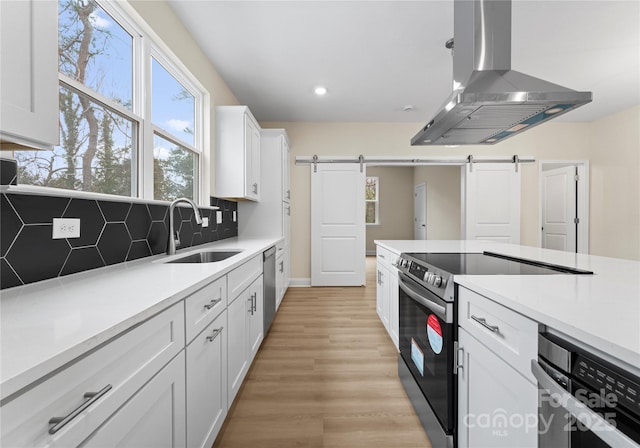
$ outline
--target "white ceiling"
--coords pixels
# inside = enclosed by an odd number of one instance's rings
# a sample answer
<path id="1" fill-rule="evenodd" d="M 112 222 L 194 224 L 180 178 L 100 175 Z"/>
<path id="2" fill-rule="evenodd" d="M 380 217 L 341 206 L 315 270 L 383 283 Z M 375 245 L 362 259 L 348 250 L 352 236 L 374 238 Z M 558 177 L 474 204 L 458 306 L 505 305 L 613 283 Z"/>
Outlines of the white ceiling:
<path id="1" fill-rule="evenodd" d="M 450 51 L 444 48 L 444 42 L 453 36 L 453 0 L 391 1 L 239 1 L 169 0 L 170 4 L 242 104 L 247 104 L 259 121 L 315 121 L 422 122 L 431 119 L 450 93 L 452 84 L 452 61 Z M 577 0 L 563 1 L 535 0 L 514 0 L 512 8 L 512 68 L 576 90 L 593 92 L 593 102 L 557 119 L 565 121 L 591 121 L 640 103 L 640 0 L 610 1 Z M 313 92 L 315 85 L 325 85 L 329 91 L 325 97 L 316 97 Z M 404 112 L 404 105 L 413 105 L 413 112 Z"/>

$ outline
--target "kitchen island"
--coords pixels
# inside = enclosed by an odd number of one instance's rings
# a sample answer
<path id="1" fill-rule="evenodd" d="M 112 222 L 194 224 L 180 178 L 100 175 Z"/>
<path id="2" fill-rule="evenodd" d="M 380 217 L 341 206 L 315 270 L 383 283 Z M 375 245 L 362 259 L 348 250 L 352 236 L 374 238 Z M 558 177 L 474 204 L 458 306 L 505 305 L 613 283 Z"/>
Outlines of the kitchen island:
<path id="1" fill-rule="evenodd" d="M 584 343 L 597 350 L 601 354 L 608 355 L 640 373 L 640 262 L 635 261 L 557 251 L 532 247 L 483 241 L 444 241 L 380 240 L 375 243 L 397 255 L 403 252 L 474 253 L 489 251 L 509 256 L 591 271 L 594 275 L 462 275 L 454 277 L 455 283 L 465 287 L 555 330 Z"/>
<path id="2" fill-rule="evenodd" d="M 591 446 L 596 438 L 593 431 L 611 423 L 603 438 L 612 437 L 606 446 L 639 446 L 624 437 L 639 437 L 614 428 L 628 426 L 616 406 L 619 401 L 637 414 L 637 397 L 640 387 L 640 263 L 636 262 L 485 241 L 376 241 L 378 272 L 378 315 L 399 351 L 398 374 L 433 445 L 446 447 L 515 446 L 522 447 L 555 446 L 568 437 L 580 437 L 587 431 Z M 557 413 L 553 429 L 548 431 L 554 416 L 544 406 L 543 393 L 565 394 L 572 401 L 587 390 L 616 395 L 608 415 L 614 421 L 596 423 L 598 416 L 590 411 L 572 411 L 588 429 L 572 430 L 575 420 L 566 413 Z M 558 374 L 546 363 L 553 360 L 569 377 L 557 385 Z M 581 362 L 563 361 L 566 352 L 582 356 Z M 575 386 L 574 377 L 592 386 Z M 441 399 L 439 390 L 449 391 L 447 400 Z M 557 348 L 550 352 L 549 344 L 557 344 Z"/>

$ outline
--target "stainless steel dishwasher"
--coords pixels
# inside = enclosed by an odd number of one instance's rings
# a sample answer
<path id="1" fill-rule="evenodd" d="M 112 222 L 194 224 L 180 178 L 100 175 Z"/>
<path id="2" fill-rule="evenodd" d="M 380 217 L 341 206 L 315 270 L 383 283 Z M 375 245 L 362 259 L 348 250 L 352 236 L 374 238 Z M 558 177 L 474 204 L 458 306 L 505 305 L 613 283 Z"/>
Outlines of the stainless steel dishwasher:
<path id="1" fill-rule="evenodd" d="M 276 279 L 275 256 L 276 250 L 274 245 L 272 247 L 263 252 L 263 278 L 264 318 L 264 335 L 266 336 L 269 330 L 275 315 L 276 307 Z"/>

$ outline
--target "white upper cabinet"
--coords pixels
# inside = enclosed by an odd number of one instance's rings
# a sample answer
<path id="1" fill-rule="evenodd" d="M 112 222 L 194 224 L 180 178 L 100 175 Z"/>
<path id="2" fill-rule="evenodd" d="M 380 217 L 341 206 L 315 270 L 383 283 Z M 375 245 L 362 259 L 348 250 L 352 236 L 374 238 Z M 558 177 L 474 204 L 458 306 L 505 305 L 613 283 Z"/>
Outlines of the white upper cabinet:
<path id="1" fill-rule="evenodd" d="M 290 174 L 289 161 L 290 147 L 285 133 L 281 136 L 282 152 L 282 201 L 289 203 L 291 198 L 290 183 Z"/>
<path id="2" fill-rule="evenodd" d="M 244 106 L 218 106 L 216 110 L 216 119 L 215 178 L 216 196 L 226 198 L 259 201 L 262 187 L 260 177 L 260 140 L 261 142 L 260 127 L 248 108 Z"/>
<path id="3" fill-rule="evenodd" d="M 0 101 L 1 105 L 0 138 L 3 147 L 9 149 L 16 144 L 23 146 L 44 149 L 50 149 L 59 142 L 58 115 L 58 94 L 57 1 L 25 0 L 23 1 L 0 1 Z"/>

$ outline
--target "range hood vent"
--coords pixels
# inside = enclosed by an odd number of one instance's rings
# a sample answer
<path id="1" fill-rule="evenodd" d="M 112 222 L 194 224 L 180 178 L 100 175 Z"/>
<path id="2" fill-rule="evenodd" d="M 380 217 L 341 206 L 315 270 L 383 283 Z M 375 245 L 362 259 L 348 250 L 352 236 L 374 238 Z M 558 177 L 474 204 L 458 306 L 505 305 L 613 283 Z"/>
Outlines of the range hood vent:
<path id="1" fill-rule="evenodd" d="M 411 145 L 450 145 L 495 144 L 592 101 L 592 92 L 579 92 L 515 71 L 511 69 L 511 0 L 454 0 L 454 19 L 453 92 L 436 115 L 411 141 Z"/>

